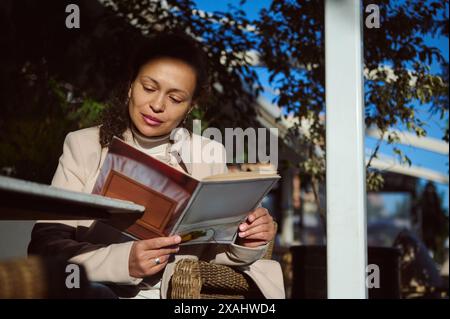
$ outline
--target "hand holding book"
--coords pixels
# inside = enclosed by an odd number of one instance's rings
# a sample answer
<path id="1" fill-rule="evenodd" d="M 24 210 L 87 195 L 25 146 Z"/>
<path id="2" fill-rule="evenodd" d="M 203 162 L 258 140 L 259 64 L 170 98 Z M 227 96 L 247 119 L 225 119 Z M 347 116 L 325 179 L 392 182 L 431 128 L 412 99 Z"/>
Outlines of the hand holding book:
<path id="1" fill-rule="evenodd" d="M 260 207 L 249 214 L 245 222 L 239 225 L 239 230 L 237 244 L 248 247 L 255 247 L 260 246 L 265 244 L 274 238 L 275 234 L 275 228 L 272 217 L 269 213 L 267 209 Z"/>
<path id="2" fill-rule="evenodd" d="M 144 278 L 155 274 L 164 269 L 168 262 L 171 255 L 177 253 L 179 249 L 178 245 L 181 241 L 180 236 L 171 236 L 169 237 L 162 237 L 136 241 L 134 242 L 129 255 L 129 275 L 135 278 Z"/>

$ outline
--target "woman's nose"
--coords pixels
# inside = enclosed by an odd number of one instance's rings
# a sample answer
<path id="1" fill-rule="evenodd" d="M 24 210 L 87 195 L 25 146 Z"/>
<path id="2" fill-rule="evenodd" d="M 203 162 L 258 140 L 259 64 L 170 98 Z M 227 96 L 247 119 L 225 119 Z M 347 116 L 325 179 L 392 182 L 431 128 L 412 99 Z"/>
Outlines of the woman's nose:
<path id="1" fill-rule="evenodd" d="M 155 94 L 153 98 L 150 102 L 150 106 L 155 113 L 163 112 L 165 108 L 164 101 L 164 95 L 162 94 Z"/>

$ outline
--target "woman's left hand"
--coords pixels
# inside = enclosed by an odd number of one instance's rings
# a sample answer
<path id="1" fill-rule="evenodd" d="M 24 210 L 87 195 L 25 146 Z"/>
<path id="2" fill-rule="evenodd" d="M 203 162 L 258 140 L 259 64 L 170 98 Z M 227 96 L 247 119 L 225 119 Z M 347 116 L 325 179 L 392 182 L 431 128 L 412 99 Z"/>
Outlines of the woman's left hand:
<path id="1" fill-rule="evenodd" d="M 247 218 L 245 222 L 239 225 L 239 232 L 238 234 L 239 238 L 237 242 L 240 245 L 248 247 L 255 247 L 260 246 L 265 244 L 274 238 L 275 234 L 275 228 L 272 217 L 269 213 L 267 209 L 260 207 L 250 213 Z"/>

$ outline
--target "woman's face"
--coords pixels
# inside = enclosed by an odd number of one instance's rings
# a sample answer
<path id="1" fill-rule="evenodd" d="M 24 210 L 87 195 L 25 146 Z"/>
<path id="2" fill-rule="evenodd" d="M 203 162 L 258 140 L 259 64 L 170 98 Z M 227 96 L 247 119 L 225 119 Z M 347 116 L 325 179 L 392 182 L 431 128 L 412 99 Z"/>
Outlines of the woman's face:
<path id="1" fill-rule="evenodd" d="M 163 135 L 169 133 L 181 123 L 191 108 L 196 82 L 196 74 L 193 68 L 182 61 L 170 58 L 157 58 L 142 66 L 128 93 L 129 99 L 129 113 L 132 120 L 137 129 L 144 135 L 150 137 Z"/>

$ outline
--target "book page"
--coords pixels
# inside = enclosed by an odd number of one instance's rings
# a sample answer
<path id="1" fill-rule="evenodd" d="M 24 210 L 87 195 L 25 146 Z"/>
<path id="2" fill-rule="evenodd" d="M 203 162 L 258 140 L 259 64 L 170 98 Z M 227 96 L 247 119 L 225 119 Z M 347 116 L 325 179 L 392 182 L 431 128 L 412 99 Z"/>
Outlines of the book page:
<path id="1" fill-rule="evenodd" d="M 197 238 L 185 243 L 190 244 L 210 242 L 217 243 L 229 243 L 233 242 L 238 226 L 247 216 L 249 212 L 256 208 L 263 198 L 279 178 L 273 177 L 268 179 L 267 175 L 265 180 L 249 180 L 201 183 L 195 197 L 186 210 L 179 224 L 174 229 L 172 233 L 183 235 L 196 231 L 200 234 Z"/>

